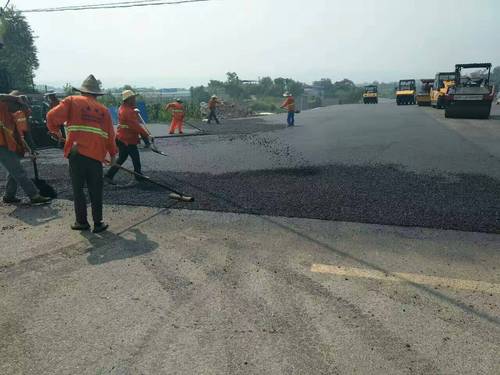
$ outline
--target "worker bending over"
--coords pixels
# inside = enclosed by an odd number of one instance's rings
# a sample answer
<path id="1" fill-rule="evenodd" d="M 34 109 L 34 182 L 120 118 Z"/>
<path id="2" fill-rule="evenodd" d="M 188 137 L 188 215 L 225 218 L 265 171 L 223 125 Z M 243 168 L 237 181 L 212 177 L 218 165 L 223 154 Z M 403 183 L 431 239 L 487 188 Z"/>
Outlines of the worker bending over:
<path id="1" fill-rule="evenodd" d="M 294 126 L 295 108 L 295 100 L 291 93 L 286 92 L 283 96 L 286 97 L 285 101 L 282 103 L 281 108 L 287 109 L 288 113 L 287 122 L 288 126 Z"/>
<path id="2" fill-rule="evenodd" d="M 111 117 L 106 107 L 97 102 L 97 97 L 103 95 L 98 82 L 94 76 L 90 75 L 83 83 L 80 89 L 74 89 L 82 94 L 67 97 L 47 114 L 47 125 L 50 132 L 59 138 L 62 137 L 60 124 L 66 123 L 67 136 L 64 148 L 64 155 L 69 159 L 69 171 L 72 182 L 76 222 L 70 227 L 74 230 L 89 230 L 90 226 L 87 219 L 87 204 L 83 186 L 87 186 L 91 203 L 94 226 L 94 233 L 99 233 L 107 229 L 108 225 L 103 222 L 103 164 L 109 152 L 112 166 L 114 164 L 117 151 L 115 140 L 115 135 Z"/>
<path id="3" fill-rule="evenodd" d="M 217 97 L 218 96 L 214 95 L 209 99 L 208 104 L 209 114 L 207 123 L 210 124 L 212 119 L 216 121 L 217 124 L 221 124 L 220 123 L 216 115 L 217 106 L 221 103 L 220 102 Z"/>
<path id="4" fill-rule="evenodd" d="M 25 122 L 20 115 L 26 108 L 22 98 L 12 95 L 0 94 L 0 162 L 8 173 L 7 181 L 3 198 L 3 202 L 13 204 L 21 201 L 16 195 L 19 184 L 29 198 L 32 205 L 39 205 L 49 203 L 51 198 L 41 196 L 38 190 L 31 180 L 27 177 L 27 173 L 21 165 L 20 160 L 28 150 L 26 146 L 25 136 L 27 129 Z M 36 155 L 30 153 L 30 157 L 34 158 Z M 17 113 L 17 118 L 13 115 Z"/>
<path id="5" fill-rule="evenodd" d="M 165 108 L 168 112 L 169 110 L 172 114 L 172 120 L 169 132 L 169 134 L 174 134 L 177 128 L 179 134 L 183 134 L 183 123 L 185 115 L 185 111 L 183 103 L 181 99 L 176 99 L 175 101 L 168 104 Z"/>
<path id="6" fill-rule="evenodd" d="M 140 155 L 137 146 L 140 141 L 140 137 L 148 141 L 147 143 L 151 142 L 150 135 L 141 124 L 138 113 L 136 111 L 136 100 L 137 94 L 130 90 L 125 90 L 122 94 L 122 98 L 123 104 L 119 107 L 118 119 L 119 123 L 116 137 L 116 141 L 119 151 L 119 155 L 116 164 L 121 166 L 127 159 L 130 155 L 136 173 L 141 175 L 141 166 Z M 120 168 L 115 165 L 109 169 L 105 176 L 105 181 L 111 184 L 115 184 L 113 178 Z M 140 181 L 142 177 L 135 175 L 136 180 Z"/>

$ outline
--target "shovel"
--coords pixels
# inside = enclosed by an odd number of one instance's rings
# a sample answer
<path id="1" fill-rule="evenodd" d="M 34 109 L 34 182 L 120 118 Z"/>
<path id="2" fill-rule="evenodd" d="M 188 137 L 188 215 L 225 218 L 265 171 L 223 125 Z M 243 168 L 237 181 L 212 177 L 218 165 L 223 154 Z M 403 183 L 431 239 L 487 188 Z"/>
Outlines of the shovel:
<path id="1" fill-rule="evenodd" d="M 36 154 L 30 147 L 23 137 L 22 140 L 24 146 L 28 151 L 32 160 L 35 178 L 31 179 L 39 191 L 40 195 L 53 199 L 57 197 L 57 193 L 53 187 L 49 185 L 46 181 L 39 178 L 38 168 L 36 158 Z"/>
<path id="2" fill-rule="evenodd" d="M 49 185 L 46 181 L 39 178 L 37 163 L 35 158 L 32 159 L 33 165 L 35 178 L 33 179 L 32 180 L 35 185 L 38 189 L 41 195 L 45 197 L 48 197 L 53 199 L 57 197 L 57 193 L 53 187 Z"/>

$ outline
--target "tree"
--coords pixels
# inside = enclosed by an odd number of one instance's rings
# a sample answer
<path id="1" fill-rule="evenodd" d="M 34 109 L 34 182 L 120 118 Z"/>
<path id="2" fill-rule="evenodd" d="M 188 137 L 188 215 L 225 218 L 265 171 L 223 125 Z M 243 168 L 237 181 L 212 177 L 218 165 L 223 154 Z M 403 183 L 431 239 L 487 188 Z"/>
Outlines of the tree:
<path id="1" fill-rule="evenodd" d="M 70 83 L 66 83 L 63 87 L 63 91 L 65 95 L 65 96 L 69 96 L 73 94 L 73 87 Z"/>
<path id="2" fill-rule="evenodd" d="M 0 11 L 0 32 L 3 32 L 3 36 L 4 46 L 0 55 L 0 91 L 8 91 L 15 88 L 24 91 L 33 91 L 33 83 L 34 71 L 38 68 L 39 64 L 37 56 L 37 51 L 34 42 L 33 31 L 22 14 L 11 7 Z"/>
<path id="3" fill-rule="evenodd" d="M 206 102 L 210 99 L 210 95 L 209 93 L 204 86 L 200 86 L 196 87 L 192 87 L 190 88 L 191 100 L 193 103 L 198 104 L 202 102 Z"/>
<path id="4" fill-rule="evenodd" d="M 228 95 L 233 98 L 238 100 L 242 98 L 244 91 L 242 84 L 236 72 L 229 72 L 227 74 L 226 72 L 227 79 L 224 85 L 225 90 Z"/>

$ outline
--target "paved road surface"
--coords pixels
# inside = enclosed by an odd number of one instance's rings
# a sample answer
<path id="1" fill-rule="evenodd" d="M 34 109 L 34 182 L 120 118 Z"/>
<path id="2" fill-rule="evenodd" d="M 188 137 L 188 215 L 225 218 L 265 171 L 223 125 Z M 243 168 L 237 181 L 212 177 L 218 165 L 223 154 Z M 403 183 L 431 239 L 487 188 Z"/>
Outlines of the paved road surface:
<path id="1" fill-rule="evenodd" d="M 403 374 L 500 374 L 500 241 L 499 230 L 500 164 L 500 116 L 488 121 L 444 120 L 441 111 L 390 104 L 340 106 L 301 113 L 296 128 L 283 128 L 281 116 L 230 122 L 220 126 L 203 126 L 211 135 L 168 138 L 157 141 L 173 158 L 165 158 L 143 151 L 144 171 L 194 195 L 198 199 L 192 206 L 169 201 L 165 192 L 145 185 L 106 187 L 106 218 L 112 223 L 111 231 L 100 236 L 67 231 L 72 215 L 66 165 L 58 150 L 43 152 L 42 174 L 59 187 L 62 198 L 49 207 L 30 208 L 0 205 L 0 374 Z M 118 181 L 125 185 L 130 179 L 121 173 Z M 154 133 L 166 128 L 154 125 Z"/>
<path id="2" fill-rule="evenodd" d="M 237 214 L 107 205 L 106 214 L 113 224 L 112 231 L 101 236 L 75 234 L 66 228 L 72 217 L 71 202 L 59 201 L 50 208 L 29 209 L 0 207 L 3 223 L 0 239 L 8 246 L 0 253 L 0 312 L 0 374 L 5 375 L 32 374 L 149 374 L 427 374 L 499 374 L 500 341 L 500 237 L 496 235 Z"/>
<path id="3" fill-rule="evenodd" d="M 167 158 L 148 152 L 142 152 L 144 172 L 157 179 L 165 181 L 195 197 L 197 201 L 186 208 L 216 211 L 236 212 L 396 225 L 492 232 L 500 231 L 500 112 L 496 107 L 493 120 L 445 120 L 442 111 L 414 106 L 396 106 L 393 102 L 376 105 L 344 105 L 303 112 L 298 118 L 296 128 L 283 128 L 283 116 L 229 122 L 224 125 L 199 125 L 212 135 L 167 138 L 158 140 L 157 145 L 172 157 Z M 131 181 L 129 175 L 119 174 L 118 178 L 121 188 L 107 187 L 106 202 L 113 203 L 158 206 L 166 207 L 169 203 L 163 190 L 147 185 L 122 187 Z M 44 176 L 61 187 L 62 197 L 71 198 L 65 162 L 57 151 L 51 151 L 46 164 L 59 166 L 44 171 Z M 153 126 L 155 134 L 164 134 L 165 126 Z"/>

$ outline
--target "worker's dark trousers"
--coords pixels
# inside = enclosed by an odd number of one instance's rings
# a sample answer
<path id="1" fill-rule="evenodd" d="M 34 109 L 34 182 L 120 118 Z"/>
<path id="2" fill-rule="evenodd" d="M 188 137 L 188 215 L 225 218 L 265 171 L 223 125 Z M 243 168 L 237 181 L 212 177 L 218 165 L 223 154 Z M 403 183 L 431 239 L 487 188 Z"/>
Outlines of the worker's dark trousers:
<path id="1" fill-rule="evenodd" d="M 215 120 L 217 124 L 221 124 L 220 123 L 216 115 L 216 109 L 210 109 L 209 115 L 208 117 L 208 121 L 206 121 L 210 124 L 212 120 Z"/>
<path id="2" fill-rule="evenodd" d="M 15 198 L 17 190 L 18 184 L 22 187 L 25 193 L 31 198 L 32 198 L 39 194 L 37 189 L 33 183 L 28 177 L 26 172 L 20 162 L 21 157 L 4 146 L 0 146 L 0 164 L 4 166 L 8 173 L 7 182 L 5 189 L 5 198 Z"/>
<path id="3" fill-rule="evenodd" d="M 288 114 L 287 120 L 288 126 L 294 126 L 294 118 L 295 112 L 291 111 L 289 111 Z"/>
<path id="4" fill-rule="evenodd" d="M 76 153 L 69 156 L 69 170 L 73 189 L 74 205 L 76 217 L 76 222 L 80 224 L 84 224 L 88 223 L 87 216 L 87 204 L 84 189 L 86 184 L 91 202 L 93 220 L 95 224 L 102 222 L 103 198 L 103 168 L 101 162 Z"/>
<path id="5" fill-rule="evenodd" d="M 140 157 L 137 145 L 127 145 L 117 139 L 116 141 L 119 151 L 119 155 L 116 163 L 119 165 L 123 164 L 129 156 L 131 157 L 135 172 L 141 175 L 141 164 Z M 110 168 L 108 172 L 106 173 L 106 177 L 113 179 L 119 168 L 115 166 Z M 136 180 L 141 181 L 141 177 L 135 176 Z"/>

